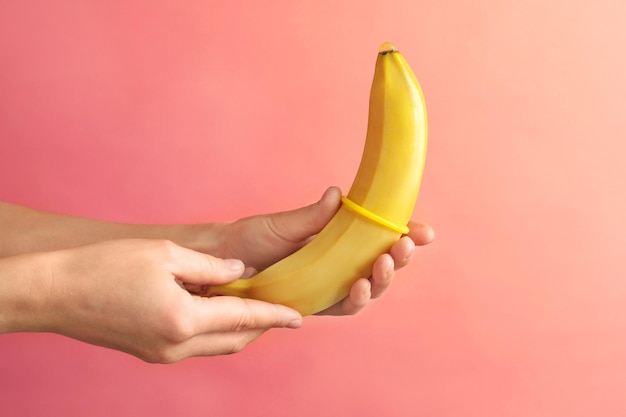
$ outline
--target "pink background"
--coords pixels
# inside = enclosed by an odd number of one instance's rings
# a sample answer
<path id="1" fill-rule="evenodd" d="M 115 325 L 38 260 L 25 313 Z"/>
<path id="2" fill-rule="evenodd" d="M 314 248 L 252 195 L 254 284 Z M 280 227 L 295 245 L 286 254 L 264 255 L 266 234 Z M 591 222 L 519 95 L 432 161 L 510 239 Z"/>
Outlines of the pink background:
<path id="1" fill-rule="evenodd" d="M 0 2 L 0 199 L 33 207 L 105 219 L 134 222 L 228 221 L 250 214 L 294 208 L 315 201 L 329 184 L 348 189 L 359 161 L 366 126 L 367 98 L 379 43 L 390 39 L 398 45 L 422 82 L 430 113 L 430 146 L 424 181 L 415 217 L 432 223 L 438 233 L 436 243 L 419 251 L 415 263 L 401 271 L 391 290 L 357 317 L 308 318 L 300 331 L 272 331 L 235 356 L 191 359 L 169 366 L 148 365 L 130 356 L 47 334 L 0 335 L 0 414 L 8 416 L 358 416 L 626 416 L 626 288 L 624 260 L 626 253 L 625 128 L 626 88 L 626 4 L 622 1 L 436 1 L 432 0 L 342 1 L 36 1 L 4 0 Z"/>

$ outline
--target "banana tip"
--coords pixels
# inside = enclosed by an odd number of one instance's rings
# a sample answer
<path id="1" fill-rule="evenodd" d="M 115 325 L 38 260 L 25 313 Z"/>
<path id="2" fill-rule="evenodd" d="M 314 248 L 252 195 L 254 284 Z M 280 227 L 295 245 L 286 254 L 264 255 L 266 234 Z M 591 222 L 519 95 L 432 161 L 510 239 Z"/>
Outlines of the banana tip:
<path id="1" fill-rule="evenodd" d="M 395 45 L 391 42 L 385 42 L 380 46 L 379 51 L 379 53 L 384 55 L 385 54 L 392 52 L 397 52 L 397 49 Z"/>

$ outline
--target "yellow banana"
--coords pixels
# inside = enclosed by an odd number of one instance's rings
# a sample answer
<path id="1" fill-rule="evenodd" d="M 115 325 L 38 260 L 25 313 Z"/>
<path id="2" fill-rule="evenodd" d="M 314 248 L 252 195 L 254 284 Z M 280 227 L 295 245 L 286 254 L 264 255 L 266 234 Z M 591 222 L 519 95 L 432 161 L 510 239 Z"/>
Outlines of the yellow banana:
<path id="1" fill-rule="evenodd" d="M 426 109 L 420 85 L 406 61 L 393 44 L 386 42 L 380 48 L 376 63 L 370 98 L 367 137 L 361 162 L 352 186 L 347 196 L 342 197 L 342 206 L 322 231 L 303 248 L 248 279 L 241 279 L 226 285 L 213 287 L 207 291 L 206 295 L 228 295 L 257 299 L 290 306 L 305 316 L 322 311 L 347 296 L 356 278 L 370 276 L 374 260 L 389 249 L 408 230 L 407 225 L 412 213 L 420 186 L 426 153 L 427 135 Z"/>

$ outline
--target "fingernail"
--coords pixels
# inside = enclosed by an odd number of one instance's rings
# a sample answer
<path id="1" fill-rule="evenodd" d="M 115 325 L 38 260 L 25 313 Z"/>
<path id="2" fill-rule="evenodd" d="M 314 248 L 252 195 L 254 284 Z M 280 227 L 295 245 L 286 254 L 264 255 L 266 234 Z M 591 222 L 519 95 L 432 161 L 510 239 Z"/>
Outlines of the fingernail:
<path id="1" fill-rule="evenodd" d="M 244 271 L 245 267 L 242 261 L 237 259 L 226 259 L 225 261 L 228 269 L 233 272 L 237 272 L 241 273 Z"/>
<path id="2" fill-rule="evenodd" d="M 301 319 L 294 319 L 285 326 L 286 327 L 292 329 L 297 329 L 301 327 L 303 323 L 303 320 Z"/>
<path id="3" fill-rule="evenodd" d="M 322 203 L 324 203 L 328 201 L 332 201 L 333 203 L 338 204 L 341 198 L 341 191 L 336 187 L 331 187 L 326 190 L 322 196 L 319 201 Z"/>
<path id="4" fill-rule="evenodd" d="M 251 267 L 246 267 L 243 274 L 241 278 L 249 278 L 257 274 L 258 272 L 255 268 Z"/>

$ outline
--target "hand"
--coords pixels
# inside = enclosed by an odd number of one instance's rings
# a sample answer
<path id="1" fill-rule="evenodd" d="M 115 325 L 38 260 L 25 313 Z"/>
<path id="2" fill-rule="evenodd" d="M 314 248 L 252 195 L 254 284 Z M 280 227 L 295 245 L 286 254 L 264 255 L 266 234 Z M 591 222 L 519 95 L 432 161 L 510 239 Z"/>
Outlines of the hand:
<path id="1" fill-rule="evenodd" d="M 415 246 L 424 246 L 434 241 L 434 231 L 428 224 L 412 221 L 409 224 L 409 233 L 401 237 L 392 247 L 389 252 L 378 257 L 373 266 L 372 275 L 369 279 L 360 278 L 352 285 L 349 296 L 338 303 L 317 314 L 320 315 L 353 315 L 360 311 L 373 299 L 380 297 L 390 285 L 395 275 L 395 271 L 407 266 L 412 260 L 415 252 Z"/>
<path id="2" fill-rule="evenodd" d="M 327 190 L 319 201 L 311 205 L 295 210 L 273 214 L 248 217 L 225 226 L 224 234 L 227 238 L 222 241 L 220 256 L 240 259 L 248 266 L 258 270 L 263 269 L 296 251 L 303 246 L 329 222 L 340 206 L 341 191 L 334 186 Z M 424 223 L 410 222 L 408 234 L 404 236 L 390 249 L 389 253 L 381 255 L 374 263 L 372 276 L 368 278 L 362 277 L 356 280 L 351 289 L 349 296 L 340 302 L 318 314 L 327 315 L 346 315 L 355 314 L 367 305 L 370 299 L 380 297 L 393 281 L 395 271 L 411 263 L 416 245 L 426 245 L 434 239 L 434 230 Z M 248 270 L 247 276 L 255 272 Z"/>
<path id="3" fill-rule="evenodd" d="M 232 297 L 205 298 L 192 295 L 182 288 L 182 284 L 217 285 L 229 282 L 241 277 L 244 267 L 242 261 L 220 259 L 183 248 L 167 241 L 131 240 L 120 240 L 94 244 L 72 249 L 47 253 L 51 278 L 38 290 L 46 292 L 44 310 L 40 316 L 45 318 L 39 329 L 58 333 L 93 344 L 108 347 L 129 353 L 149 362 L 171 363 L 192 356 L 216 355 L 237 352 L 270 328 L 281 327 L 296 328 L 300 326 L 302 318 L 296 311 L 283 306 Z"/>

